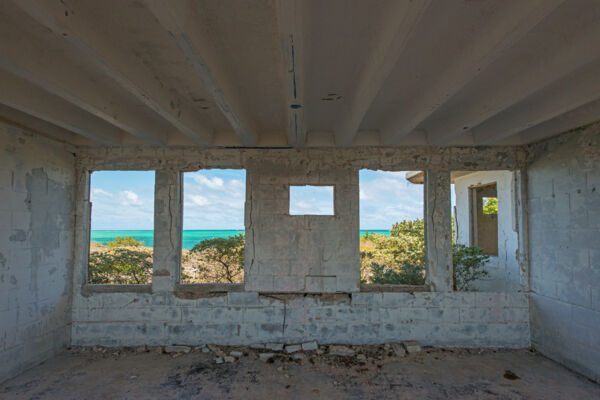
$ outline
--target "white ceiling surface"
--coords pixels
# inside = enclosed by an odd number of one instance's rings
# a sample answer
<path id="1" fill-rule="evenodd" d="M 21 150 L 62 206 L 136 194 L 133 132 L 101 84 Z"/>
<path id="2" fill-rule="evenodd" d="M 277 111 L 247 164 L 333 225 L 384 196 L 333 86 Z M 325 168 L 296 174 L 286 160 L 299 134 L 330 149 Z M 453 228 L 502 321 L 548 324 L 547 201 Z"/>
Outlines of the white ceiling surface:
<path id="1" fill-rule="evenodd" d="M 99 145 L 295 146 L 426 145 L 512 145 L 531 143 L 600 119 L 600 2 L 596 0 L 447 0 L 443 1 L 363 0 L 198 0 L 194 1 L 134 0 L 4 0 L 0 2 L 0 118 L 69 143 Z"/>

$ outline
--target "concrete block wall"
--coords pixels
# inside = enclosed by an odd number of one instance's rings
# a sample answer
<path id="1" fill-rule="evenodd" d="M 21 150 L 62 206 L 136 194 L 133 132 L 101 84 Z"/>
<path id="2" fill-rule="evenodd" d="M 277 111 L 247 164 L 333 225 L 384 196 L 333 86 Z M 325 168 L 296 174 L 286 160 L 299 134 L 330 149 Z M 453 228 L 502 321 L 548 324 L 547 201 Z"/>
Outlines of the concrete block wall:
<path id="1" fill-rule="evenodd" d="M 534 154 L 540 154 L 528 169 L 529 223 L 532 345 L 541 353 L 600 382 L 600 125 L 595 125 L 587 129 L 550 140 L 532 148 Z"/>
<path id="2" fill-rule="evenodd" d="M 522 348 L 530 346 L 528 301 L 526 293 L 451 292 L 409 293 L 365 293 L 310 295 L 265 295 L 254 292 L 232 292 L 220 296 L 191 299 L 177 297 L 171 293 L 95 293 L 86 297 L 78 296 L 74 299 L 72 345 L 95 345 L 118 346 L 183 344 L 194 345 L 209 343 L 236 345 L 270 342 L 296 343 L 313 340 L 323 343 L 373 344 L 414 339 L 425 345 L 465 347 L 497 347 Z"/>
<path id="3" fill-rule="evenodd" d="M 22 129 L 0 123 L 0 361 L 0 382 L 55 355 L 70 344 L 70 302 L 72 290 L 73 213 L 74 155 L 63 145 Z"/>
<path id="4" fill-rule="evenodd" d="M 245 286 L 247 291 L 278 292 L 353 292 L 359 290 L 360 272 L 359 264 L 358 171 L 354 169 L 309 169 L 305 166 L 294 166 L 263 162 L 249 164 L 247 171 Z M 334 186 L 334 215 L 289 215 L 290 185 L 325 185 Z"/>
<path id="5" fill-rule="evenodd" d="M 520 273 L 517 258 L 518 240 L 514 183 L 514 173 L 510 171 L 480 171 L 456 178 L 454 187 L 456 195 L 457 242 L 466 245 L 470 245 L 470 215 L 469 188 L 470 186 L 497 182 L 498 208 L 498 256 L 491 256 L 486 266 L 489 276 L 472 284 L 477 290 L 488 291 L 515 291 L 520 289 Z"/>
<path id="6" fill-rule="evenodd" d="M 240 149 L 162 149 L 132 147 L 95 149 L 78 148 L 77 168 L 80 179 L 76 240 L 72 343 L 76 345 L 197 344 L 250 344 L 256 342 L 279 341 L 288 343 L 316 340 L 322 343 L 378 343 L 414 339 L 426 344 L 444 346 L 529 347 L 528 297 L 521 293 L 451 293 L 450 218 L 449 169 L 515 167 L 523 166 L 525 153 L 515 148 L 474 151 L 461 149 L 383 149 L 377 148 L 280 150 Z M 122 293 L 93 290 L 84 281 L 86 258 L 84 253 L 86 208 L 85 171 L 109 169 L 157 169 L 157 184 L 167 184 L 170 188 L 156 188 L 156 218 L 166 228 L 155 233 L 161 235 L 176 230 L 179 213 L 173 208 L 177 203 L 177 172 L 197 170 L 202 168 L 245 168 L 247 179 L 246 224 L 246 280 L 244 292 L 203 294 L 201 288 L 177 284 L 177 257 L 171 257 L 181 244 L 167 241 L 155 251 L 164 253 L 152 284 L 135 293 L 136 288 L 117 288 Z M 428 232 L 430 242 L 428 258 L 432 264 L 429 287 L 436 292 L 416 293 L 359 293 L 358 186 L 357 171 L 362 168 L 397 170 L 428 170 L 428 200 L 432 205 L 427 214 L 434 220 L 447 220 L 446 224 L 434 224 Z M 288 185 L 335 185 L 335 217 L 289 216 Z M 312 290 L 337 293 L 309 294 Z M 314 282 L 315 278 L 333 278 Z"/>

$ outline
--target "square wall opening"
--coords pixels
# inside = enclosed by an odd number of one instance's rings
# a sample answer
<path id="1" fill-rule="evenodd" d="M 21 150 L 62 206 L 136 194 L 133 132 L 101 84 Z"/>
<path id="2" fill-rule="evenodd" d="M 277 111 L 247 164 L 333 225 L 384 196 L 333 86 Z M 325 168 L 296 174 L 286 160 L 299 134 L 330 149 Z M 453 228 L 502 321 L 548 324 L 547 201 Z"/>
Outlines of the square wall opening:
<path id="1" fill-rule="evenodd" d="M 335 214 L 334 207 L 334 186 L 326 186 L 306 185 L 300 186 L 290 185 L 289 190 L 289 196 L 290 200 L 289 207 L 289 215 L 327 215 L 332 216 Z"/>

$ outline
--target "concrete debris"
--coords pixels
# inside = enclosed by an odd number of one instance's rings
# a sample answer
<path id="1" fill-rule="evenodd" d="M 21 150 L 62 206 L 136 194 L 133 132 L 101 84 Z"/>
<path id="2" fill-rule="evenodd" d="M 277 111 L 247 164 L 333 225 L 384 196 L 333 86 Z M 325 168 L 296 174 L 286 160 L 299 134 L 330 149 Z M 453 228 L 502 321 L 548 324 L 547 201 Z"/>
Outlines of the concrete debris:
<path id="1" fill-rule="evenodd" d="M 302 344 L 302 350 L 307 351 L 314 351 L 318 349 L 318 345 L 316 341 L 310 341 L 312 342 L 307 342 Z"/>
<path id="2" fill-rule="evenodd" d="M 265 349 L 265 345 L 260 343 L 253 343 L 255 344 L 250 344 L 249 347 L 250 349 L 259 350 Z"/>
<path id="3" fill-rule="evenodd" d="M 230 351 L 229 355 L 233 357 L 238 358 L 242 357 L 244 354 L 243 352 L 235 350 L 231 350 L 233 351 Z"/>
<path id="4" fill-rule="evenodd" d="M 136 347 L 135 351 L 139 353 L 142 352 L 147 352 L 149 351 L 147 346 L 145 345 L 140 346 Z"/>
<path id="5" fill-rule="evenodd" d="M 367 359 L 367 357 L 363 354 L 358 354 L 356 357 L 357 360 L 360 361 L 366 361 Z"/>
<path id="6" fill-rule="evenodd" d="M 228 363 L 233 363 L 236 359 L 235 357 L 231 356 L 227 356 L 223 357 L 224 361 Z"/>
<path id="7" fill-rule="evenodd" d="M 406 355 L 406 351 L 404 347 L 400 344 L 398 343 L 394 343 L 390 345 L 395 355 L 399 357 L 403 357 Z"/>
<path id="8" fill-rule="evenodd" d="M 304 355 L 301 353 L 296 353 L 292 355 L 292 358 L 295 360 L 302 360 L 304 359 Z"/>
<path id="9" fill-rule="evenodd" d="M 352 356 L 356 353 L 355 352 L 354 350 L 346 346 L 338 345 L 330 345 L 329 348 L 329 353 L 330 355 L 346 357 Z"/>
<path id="10" fill-rule="evenodd" d="M 165 346 L 164 351 L 166 353 L 188 353 L 191 351 L 191 347 L 187 346 L 177 345 L 172 345 L 170 346 Z"/>
<path id="11" fill-rule="evenodd" d="M 406 350 L 407 353 L 410 354 L 416 353 L 421 351 L 421 349 L 420 345 L 418 341 L 403 341 L 402 344 Z"/>
<path id="12" fill-rule="evenodd" d="M 259 358 L 261 361 L 265 361 L 265 362 L 270 360 L 276 355 L 273 353 L 261 353 L 259 354 Z"/>
<path id="13" fill-rule="evenodd" d="M 302 346 L 299 344 L 295 344 L 297 345 L 286 345 L 285 347 L 285 351 L 287 354 L 291 354 L 302 350 Z"/>
<path id="14" fill-rule="evenodd" d="M 267 350 L 278 351 L 282 351 L 284 346 L 282 343 L 268 343 L 264 346 Z"/>
<path id="15" fill-rule="evenodd" d="M 224 358 L 218 357 L 215 358 L 215 363 L 218 364 L 222 364 L 224 362 L 223 359 Z"/>
<path id="16" fill-rule="evenodd" d="M 202 352 L 203 353 L 209 353 L 210 351 L 211 350 L 207 347 L 205 345 L 204 348 L 203 346 L 201 350 Z"/>
<path id="17" fill-rule="evenodd" d="M 225 355 L 226 354 L 217 347 L 217 346 L 210 344 L 209 343 L 208 347 L 213 353 L 219 357 L 224 357 Z"/>

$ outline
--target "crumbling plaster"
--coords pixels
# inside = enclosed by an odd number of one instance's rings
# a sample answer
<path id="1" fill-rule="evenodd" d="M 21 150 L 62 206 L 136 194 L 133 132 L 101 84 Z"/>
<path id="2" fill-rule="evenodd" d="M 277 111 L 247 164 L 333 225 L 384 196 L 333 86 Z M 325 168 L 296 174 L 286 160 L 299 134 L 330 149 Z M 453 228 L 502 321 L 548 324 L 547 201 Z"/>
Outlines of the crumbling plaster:
<path id="1" fill-rule="evenodd" d="M 70 303 L 72 296 L 71 276 L 72 270 L 74 212 L 73 203 L 75 172 L 75 157 L 71 148 L 22 129 L 0 123 L 0 360 L 0 381 L 16 374 L 59 353 L 70 343 L 71 321 Z"/>

